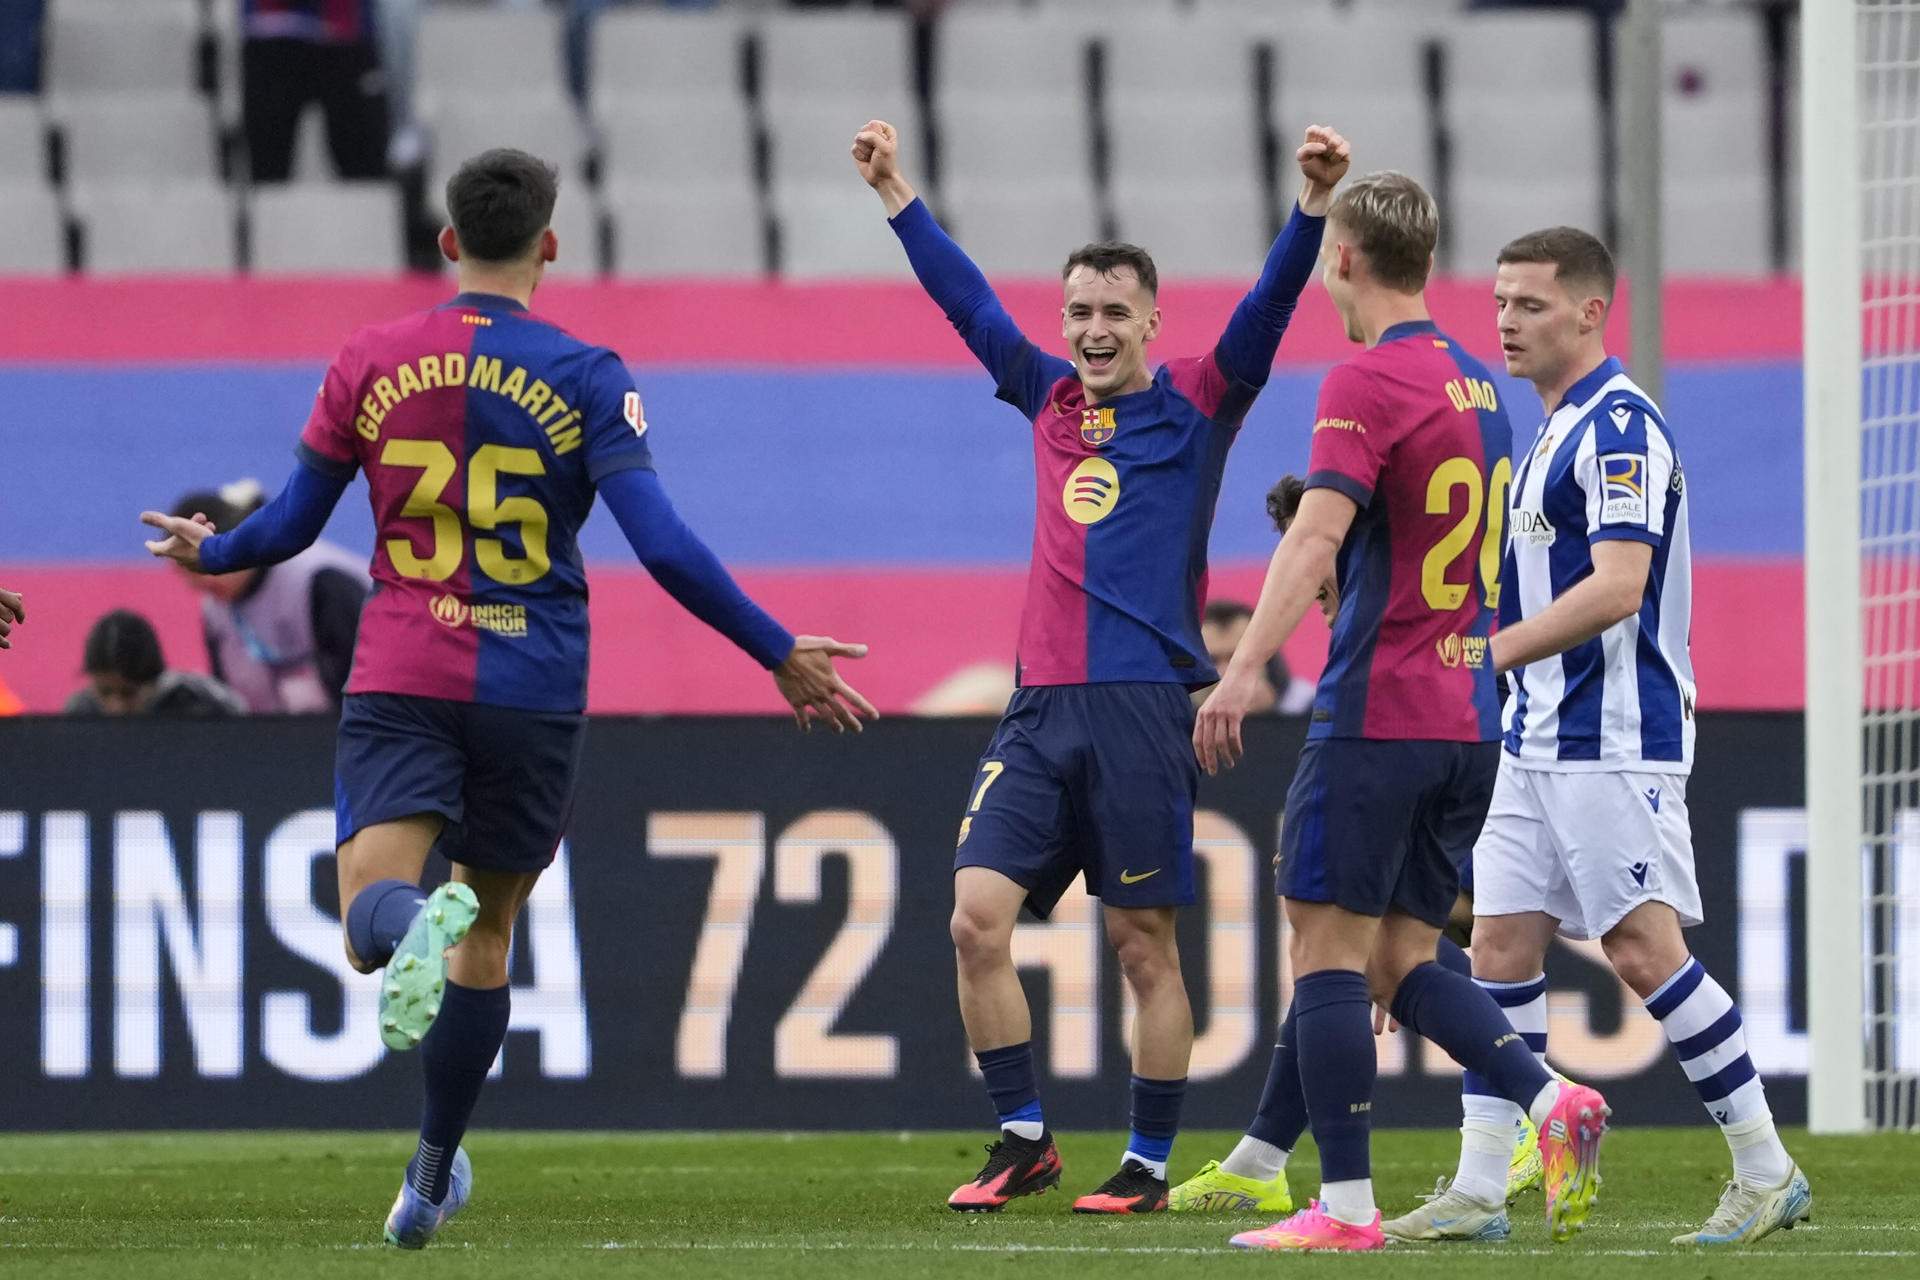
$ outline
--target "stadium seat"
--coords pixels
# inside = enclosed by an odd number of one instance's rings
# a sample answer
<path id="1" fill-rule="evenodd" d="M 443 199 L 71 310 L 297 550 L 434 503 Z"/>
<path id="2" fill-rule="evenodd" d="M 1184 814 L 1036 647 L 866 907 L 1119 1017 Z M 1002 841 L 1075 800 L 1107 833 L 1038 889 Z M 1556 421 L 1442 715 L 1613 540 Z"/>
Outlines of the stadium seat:
<path id="1" fill-rule="evenodd" d="M 624 100 L 622 109 L 600 117 L 604 179 L 631 187 L 646 183 L 709 183 L 753 185 L 753 124 L 745 99 L 733 97 L 676 104 L 664 99 Z M 845 176 L 854 176 L 849 162 Z M 689 122 L 697 114 L 698 125 Z"/>
<path id="2" fill-rule="evenodd" d="M 607 10 L 594 22 L 590 63 L 589 97 L 597 120 L 607 127 L 614 124 L 630 102 L 744 102 L 742 63 L 744 24 L 733 14 L 724 12 L 621 8 Z"/>
<path id="3" fill-rule="evenodd" d="M 1570 98 L 1597 101 L 1598 46 L 1596 21 L 1590 14 L 1567 10 L 1547 11 L 1486 10 L 1452 15 L 1442 29 L 1448 94 L 1504 94 L 1522 98 Z"/>
<path id="4" fill-rule="evenodd" d="M 582 183 L 569 184 L 563 181 L 551 222 L 559 244 L 559 255 L 556 261 L 546 266 L 547 278 L 578 279 L 597 277 L 604 274 L 603 217 L 592 192 Z"/>
<path id="5" fill-rule="evenodd" d="M 1602 130 L 1596 82 L 1595 27 L 1587 15 L 1560 13 L 1464 15 L 1448 26 L 1445 40 L 1444 107 L 1453 154 L 1448 207 L 1441 210 L 1445 265 L 1455 272 L 1486 274 L 1492 271 L 1499 248 L 1517 235 L 1549 225 L 1569 224 L 1598 233 L 1602 231 Z"/>
<path id="6" fill-rule="evenodd" d="M 760 96 L 770 125 L 775 115 L 796 104 L 828 102 L 875 105 L 855 125 L 886 108 L 912 101 L 914 56 L 909 21 L 902 14 L 856 11 L 836 13 L 790 13 L 769 15 L 759 26 Z"/>
<path id="7" fill-rule="evenodd" d="M 66 224 L 55 192 L 44 186 L 0 186 L 0 226 L 7 228 L 7 234 L 0 238 L 0 275 L 48 275 L 64 273 L 67 267 Z"/>
<path id="8" fill-rule="evenodd" d="M 1101 238 L 1099 215 L 1090 185 L 1062 182 L 1049 184 L 1025 182 L 995 185 L 980 182 L 952 183 L 939 212 L 950 231 L 980 268 L 989 275 L 1055 277 L 1069 252 L 1080 245 Z"/>
<path id="9" fill-rule="evenodd" d="M 953 194 L 968 186 L 1004 187 L 1017 181 L 1048 187 L 1078 186 L 1084 194 L 1092 191 L 1091 117 L 1083 94 L 1064 100 L 966 96 L 950 97 L 940 115 L 941 190 Z"/>
<path id="10" fill-rule="evenodd" d="M 415 100 L 418 115 L 441 117 L 443 100 L 468 101 L 493 94 L 521 100 L 544 99 L 557 102 L 567 99 L 561 13 L 550 9 L 479 7 L 441 3 L 427 9 L 420 19 L 415 49 Z"/>
<path id="11" fill-rule="evenodd" d="M 1755 273 L 1771 270 L 1771 193 L 1769 173 L 1769 79 L 1762 18 L 1757 12 L 1684 12 L 1669 15 L 1662 23 L 1663 78 L 1662 99 L 1663 236 L 1664 266 L 1671 271 Z"/>
<path id="12" fill-rule="evenodd" d="M 108 183 L 75 188 L 73 202 L 84 231 L 82 266 L 92 274 L 230 272 L 238 268 L 237 233 L 233 200 L 225 188 L 213 181 L 155 181 L 138 183 Z"/>
<path id="13" fill-rule="evenodd" d="M 1108 107 L 1139 98 L 1185 103 L 1199 98 L 1231 107 L 1249 130 L 1256 119 L 1255 49 L 1242 22 L 1185 14 L 1158 18 L 1144 16 L 1122 23 L 1111 24 L 1100 36 Z"/>
<path id="14" fill-rule="evenodd" d="M 37 187 L 46 185 L 48 178 L 46 127 L 38 99 L 30 95 L 0 95 L 0 188 Z"/>
<path id="15" fill-rule="evenodd" d="M 608 211 L 613 227 L 613 268 L 616 275 L 648 277 L 680 276 L 755 277 L 765 274 L 764 222 L 758 193 L 750 182 L 703 186 L 676 182 L 610 187 L 607 192 Z"/>
<path id="16" fill-rule="evenodd" d="M 1078 106 L 1084 113 L 1088 87 L 1083 73 L 1093 24 L 1084 8 L 1035 12 L 1030 10 L 955 7 L 935 27 L 933 46 L 933 95 L 937 120 L 944 130 L 949 107 L 960 102 L 996 101 Z"/>
<path id="17" fill-rule="evenodd" d="M 62 99 L 78 95 L 193 91 L 197 86 L 201 17 L 195 0 L 54 0 L 46 16 L 43 85 L 51 98 Z"/>
<path id="18" fill-rule="evenodd" d="M 780 235 L 782 274 L 790 278 L 881 279 L 911 278 L 912 272 L 902 247 L 887 224 L 884 209 L 877 197 L 857 179 L 829 184 L 801 184 L 774 191 L 775 208 Z"/>
<path id="19" fill-rule="evenodd" d="M 1456 273 L 1489 278 L 1495 269 L 1498 251 L 1517 235 L 1555 225 L 1569 225 L 1599 233 L 1601 208 L 1597 179 L 1589 182 L 1564 181 L 1544 182 L 1527 174 L 1540 172 L 1517 165 L 1508 176 L 1483 177 L 1467 182 L 1457 181 L 1450 202 L 1441 212 L 1443 236 L 1451 250 L 1441 263 Z"/>
<path id="20" fill-rule="evenodd" d="M 558 166 L 564 182 L 583 181 L 589 142 L 572 101 L 538 94 L 523 97 L 503 93 L 499 95 L 438 99 L 435 113 L 426 119 L 432 144 L 429 163 L 429 198 L 438 202 L 446 179 L 468 158 L 492 147 L 522 148 Z"/>
<path id="21" fill-rule="evenodd" d="M 385 182 L 277 184 L 254 189 L 250 205 L 251 271 L 264 275 L 312 273 L 392 273 L 404 267 L 402 203 L 397 189 Z"/>
<path id="22" fill-rule="evenodd" d="M 851 100 L 810 104 L 794 103 L 765 115 L 771 172 L 775 190 L 792 185 L 847 185 L 870 198 L 850 156 L 851 141 L 862 124 L 875 116 L 889 120 L 901 133 L 907 152 L 904 165 L 917 184 L 927 185 L 928 169 L 919 114 L 905 99 L 889 104 Z"/>
<path id="23" fill-rule="evenodd" d="M 64 140 L 67 182 L 80 183 L 151 179 L 212 180 L 216 175 L 216 130 L 205 99 L 188 92 L 65 99 L 57 106 L 56 117 Z"/>
<path id="24" fill-rule="evenodd" d="M 1222 175 L 1202 188 L 1153 181 L 1115 182 L 1110 193 L 1119 236 L 1147 249 L 1163 277 L 1246 278 L 1249 283 L 1258 275 L 1270 242 L 1265 202 L 1253 171 L 1236 178 Z"/>
<path id="25" fill-rule="evenodd" d="M 1216 181 L 1232 181 L 1236 171 L 1257 182 L 1262 171 L 1261 131 L 1250 97 L 1227 96 L 1136 94 L 1108 95 L 1106 106 L 1110 179 L 1114 186 L 1125 184 L 1140 188 L 1153 183 L 1169 184 L 1190 193 Z"/>
<path id="26" fill-rule="evenodd" d="M 1274 88 L 1271 123 L 1280 146 L 1278 159 L 1283 191 L 1292 191 L 1297 183 L 1290 152 L 1309 123 L 1330 124 L 1351 141 L 1358 173 L 1391 169 L 1409 174 L 1431 189 L 1437 184 L 1434 119 L 1426 84 L 1426 36 L 1416 25 L 1360 15 L 1307 22 L 1262 18 L 1254 29 L 1273 48 Z"/>

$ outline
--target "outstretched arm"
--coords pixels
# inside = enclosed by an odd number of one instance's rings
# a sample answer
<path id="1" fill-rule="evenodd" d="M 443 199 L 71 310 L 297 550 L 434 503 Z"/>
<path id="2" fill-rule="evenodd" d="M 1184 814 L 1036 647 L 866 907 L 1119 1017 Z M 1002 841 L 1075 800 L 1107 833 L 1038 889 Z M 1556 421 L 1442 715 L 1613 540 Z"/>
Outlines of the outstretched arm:
<path id="1" fill-rule="evenodd" d="M 975 355 L 995 378 L 1001 396 L 1032 415 L 1054 378 L 1067 370 L 1044 370 L 1045 355 L 1025 337 L 992 290 L 984 275 L 942 228 L 899 169 L 897 131 L 884 121 L 871 121 L 856 135 L 851 152 L 861 175 L 881 197 L 891 225 L 905 249 L 916 276 Z"/>
<path id="2" fill-rule="evenodd" d="M 643 565 L 661 586 L 688 611 L 727 638 L 771 672 L 801 727 L 809 729 L 816 718 L 841 730 L 862 728 L 861 720 L 878 716 L 871 704 L 834 672 L 832 657 L 864 657 L 865 645 L 843 644 L 826 637 L 794 636 L 744 594 L 718 558 L 678 516 L 653 470 L 629 467 L 603 476 L 597 488 Z"/>
<path id="3" fill-rule="evenodd" d="M 1241 724 L 1258 697 L 1260 670 L 1290 636 L 1334 570 L 1339 549 L 1359 509 L 1351 498 L 1330 488 L 1311 488 L 1307 491 L 1272 558 L 1255 611 L 1222 678 L 1197 713 L 1193 739 L 1197 759 L 1206 772 L 1213 775 L 1221 765 L 1231 768 L 1243 753 Z"/>
<path id="4" fill-rule="evenodd" d="M 220 534 L 202 513 L 186 519 L 154 511 L 142 512 L 142 522 L 162 531 L 165 537 L 144 544 L 157 557 L 170 559 L 195 572 L 217 574 L 280 563 L 307 548 L 317 539 L 352 476 L 352 467 L 322 471 L 304 454 L 281 492 L 263 508 L 249 516 L 234 530 Z"/>
<path id="5" fill-rule="evenodd" d="M 24 621 L 25 617 L 23 600 L 19 593 L 0 588 L 0 649 L 11 648 L 10 633 L 14 625 Z"/>
<path id="6" fill-rule="evenodd" d="M 1328 126 L 1310 125 L 1296 156 L 1305 180 L 1298 202 L 1269 253 L 1259 280 L 1237 306 L 1218 346 L 1223 369 L 1232 378 L 1256 387 L 1265 384 L 1277 349 L 1299 297 L 1314 268 L 1334 187 L 1350 166 L 1350 146 L 1344 138 Z"/>

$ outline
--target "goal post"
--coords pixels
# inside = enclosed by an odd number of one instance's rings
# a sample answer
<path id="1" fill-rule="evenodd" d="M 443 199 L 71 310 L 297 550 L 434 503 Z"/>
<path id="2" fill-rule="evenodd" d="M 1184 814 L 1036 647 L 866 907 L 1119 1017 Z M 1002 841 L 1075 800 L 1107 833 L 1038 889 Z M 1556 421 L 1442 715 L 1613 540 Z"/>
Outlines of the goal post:
<path id="1" fill-rule="evenodd" d="M 1862 351 L 1863 259 L 1861 186 L 1864 139 L 1859 108 L 1865 29 L 1875 21 L 1872 0 L 1831 0 L 1801 6 L 1799 147 L 1803 319 L 1804 551 L 1807 847 L 1805 944 L 1809 1030 L 1808 1101 L 1810 1127 L 1820 1133 L 1860 1132 L 1868 1123 L 1863 841 L 1869 777 L 1863 771 L 1865 668 L 1862 621 Z"/>

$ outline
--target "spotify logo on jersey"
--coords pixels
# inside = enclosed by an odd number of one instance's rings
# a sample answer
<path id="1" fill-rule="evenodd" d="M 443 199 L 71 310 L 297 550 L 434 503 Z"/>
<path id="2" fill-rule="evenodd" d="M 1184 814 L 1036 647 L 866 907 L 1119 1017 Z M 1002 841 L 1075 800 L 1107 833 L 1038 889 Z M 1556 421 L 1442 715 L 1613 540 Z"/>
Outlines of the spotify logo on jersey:
<path id="1" fill-rule="evenodd" d="M 1117 504 L 1120 488 L 1116 468 L 1104 458 L 1090 457 L 1081 462 L 1068 477 L 1062 493 L 1062 500 L 1066 513 L 1082 526 L 1095 524 L 1110 514 Z"/>

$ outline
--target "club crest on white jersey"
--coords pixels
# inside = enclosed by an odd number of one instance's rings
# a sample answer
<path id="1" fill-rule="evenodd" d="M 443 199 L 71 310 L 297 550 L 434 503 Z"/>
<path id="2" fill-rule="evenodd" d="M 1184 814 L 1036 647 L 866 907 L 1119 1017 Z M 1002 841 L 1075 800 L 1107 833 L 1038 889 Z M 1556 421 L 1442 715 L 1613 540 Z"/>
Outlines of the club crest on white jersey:
<path id="1" fill-rule="evenodd" d="M 1651 772 L 1687 773 L 1693 760 L 1696 691 L 1688 644 L 1691 615 L 1691 564 L 1685 479 L 1669 429 L 1652 401 L 1628 378 L 1618 360 L 1611 358 L 1574 385 L 1516 461 L 1502 577 L 1501 626 L 1532 617 L 1593 572 L 1592 545 L 1607 539 L 1628 539 L 1652 546 L 1652 563 L 1640 610 L 1594 639 L 1515 672 L 1503 719 L 1505 750 L 1522 766 L 1566 770 L 1631 768 Z"/>

